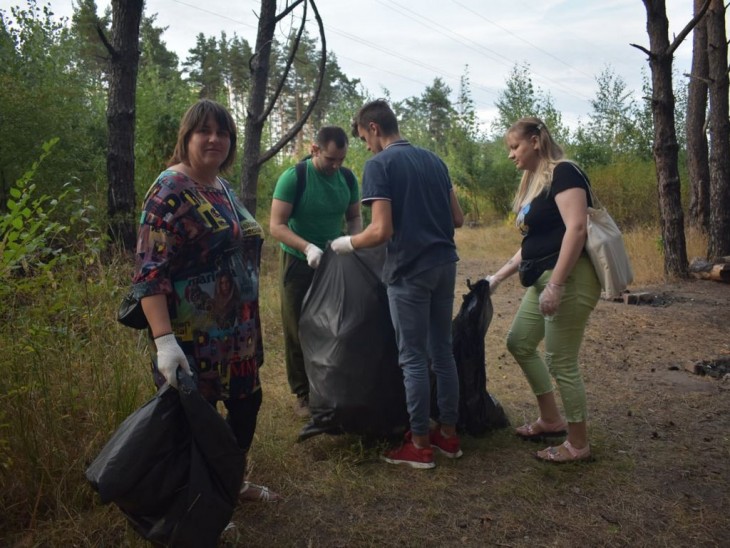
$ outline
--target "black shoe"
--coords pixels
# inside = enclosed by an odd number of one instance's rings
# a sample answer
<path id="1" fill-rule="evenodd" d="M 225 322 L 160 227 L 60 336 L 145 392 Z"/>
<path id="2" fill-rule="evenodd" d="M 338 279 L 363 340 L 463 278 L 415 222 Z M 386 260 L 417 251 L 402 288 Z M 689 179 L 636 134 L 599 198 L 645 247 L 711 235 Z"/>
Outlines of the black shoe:
<path id="1" fill-rule="evenodd" d="M 309 398 L 308 394 L 298 396 L 296 401 L 294 407 L 295 414 L 299 417 L 304 419 L 311 417 L 311 412 L 309 408 Z"/>

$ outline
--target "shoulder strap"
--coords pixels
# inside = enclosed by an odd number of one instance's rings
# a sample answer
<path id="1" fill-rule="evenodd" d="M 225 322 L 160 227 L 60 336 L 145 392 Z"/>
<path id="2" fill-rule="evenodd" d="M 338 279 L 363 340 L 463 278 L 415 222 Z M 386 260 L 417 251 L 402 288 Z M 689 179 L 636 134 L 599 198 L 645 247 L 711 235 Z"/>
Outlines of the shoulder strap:
<path id="1" fill-rule="evenodd" d="M 592 207 L 596 209 L 604 209 L 602 204 L 595 194 L 589 181 L 585 173 L 582 168 L 575 163 L 569 160 L 564 160 L 556 163 L 556 165 L 565 163 L 571 165 L 579 174 L 582 178 L 586 184 L 588 192 L 591 198 Z"/>
<path id="2" fill-rule="evenodd" d="M 589 181 L 584 171 L 580 167 L 575 164 L 571 162 L 572 164 L 584 180 L 588 189 L 588 192 L 591 198 L 591 203 L 593 208 L 598 209 L 604 209 L 604 208 L 601 202 L 595 194 Z"/>
<path id="3" fill-rule="evenodd" d="M 348 185 L 348 187 L 351 193 L 356 186 L 357 182 L 354 174 L 349 168 L 341 167 L 340 169 Z"/>
<path id="4" fill-rule="evenodd" d="M 295 197 L 292 206 L 292 211 L 290 215 L 293 215 L 300 200 L 303 195 L 306 185 L 307 164 L 306 159 L 295 164 L 296 180 L 296 188 Z M 347 168 L 341 167 L 340 169 L 347 183 L 350 192 L 352 193 L 357 184 L 356 178 L 353 172 Z"/>
<path id="5" fill-rule="evenodd" d="M 292 204 L 292 211 L 290 215 L 293 215 L 300 200 L 304 192 L 306 184 L 307 162 L 304 160 L 299 162 L 295 165 L 296 179 L 296 189 L 295 196 L 294 200 Z"/>

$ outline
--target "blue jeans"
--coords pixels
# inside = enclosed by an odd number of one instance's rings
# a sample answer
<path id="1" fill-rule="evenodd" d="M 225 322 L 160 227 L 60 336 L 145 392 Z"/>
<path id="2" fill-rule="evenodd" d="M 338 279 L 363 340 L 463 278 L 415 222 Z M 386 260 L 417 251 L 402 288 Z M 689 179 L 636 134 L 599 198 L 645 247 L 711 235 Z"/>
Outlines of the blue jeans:
<path id="1" fill-rule="evenodd" d="M 584 422 L 587 418 L 585 389 L 578 365 L 578 356 L 588 318 L 596 305 L 600 295 L 601 287 L 590 259 L 585 253 L 579 259 L 565 283 L 564 292 L 556 315 L 548 320 L 539 312 L 539 295 L 549 280 L 553 270 L 546 271 L 533 286 L 527 289 L 507 337 L 507 347 L 522 369 L 535 395 L 539 396 L 553 391 L 553 377 L 558 387 L 568 422 Z M 538 351 L 538 346 L 544 337 L 544 357 Z"/>
<path id="2" fill-rule="evenodd" d="M 440 413 L 439 422 L 446 425 L 455 425 L 458 419 L 459 385 L 452 344 L 452 320 L 456 267 L 456 263 L 448 263 L 407 278 L 401 278 L 388 285 L 387 290 L 392 321 L 395 329 L 400 364 L 403 371 L 407 404 L 412 435 L 420 436 L 429 434 L 430 398 L 429 357 L 437 385 L 437 401 Z"/>

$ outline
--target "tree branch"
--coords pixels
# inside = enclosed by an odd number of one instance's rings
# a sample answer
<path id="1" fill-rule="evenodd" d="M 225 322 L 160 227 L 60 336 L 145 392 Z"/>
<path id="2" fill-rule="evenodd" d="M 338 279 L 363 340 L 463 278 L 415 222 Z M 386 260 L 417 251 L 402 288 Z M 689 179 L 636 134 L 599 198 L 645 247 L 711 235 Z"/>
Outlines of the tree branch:
<path id="1" fill-rule="evenodd" d="M 274 93 L 271 98 L 269 104 L 264 110 L 261 115 L 256 121 L 256 123 L 263 123 L 267 118 L 273 109 L 284 87 L 287 78 L 294 61 L 306 24 L 306 20 L 308 3 L 305 0 L 303 14 L 300 27 L 293 43 L 282 75 Z"/>
<path id="2" fill-rule="evenodd" d="M 304 2 L 306 7 L 306 0 L 296 0 L 292 5 L 288 6 L 285 10 L 275 17 L 274 24 L 276 24 L 285 17 L 292 11 L 300 4 Z"/>
<path id="3" fill-rule="evenodd" d="M 109 53 L 111 55 L 112 61 L 119 60 L 119 55 L 111 44 L 108 40 L 104 31 L 100 23 L 97 23 L 96 29 L 99 37 L 102 43 Z"/>
<path id="4" fill-rule="evenodd" d="M 714 80 L 701 76 L 694 75 L 690 73 L 683 73 L 683 75 L 691 79 L 699 80 L 708 85 L 710 85 L 713 81 Z"/>
<path id="5" fill-rule="evenodd" d="M 702 18 L 710 7 L 711 0 L 705 0 L 705 3 L 680 33 L 675 38 L 667 50 L 667 55 L 672 56 L 679 46 Z"/>
<path id="6" fill-rule="evenodd" d="M 285 135 L 259 158 L 258 163 L 260 165 L 266 162 L 282 149 L 301 129 L 304 125 L 315 107 L 320 95 L 325 76 L 327 58 L 326 41 L 324 26 L 314 0 L 308 0 L 311 5 L 317 21 L 319 30 L 320 38 L 322 43 L 319 67 L 319 76 L 315 92 L 307 108 L 300 119 L 294 125 Z"/>
<path id="7" fill-rule="evenodd" d="M 649 50 L 648 50 L 642 46 L 636 44 L 630 43 L 629 45 L 636 48 L 645 53 L 648 57 L 652 58 L 656 56 Z"/>

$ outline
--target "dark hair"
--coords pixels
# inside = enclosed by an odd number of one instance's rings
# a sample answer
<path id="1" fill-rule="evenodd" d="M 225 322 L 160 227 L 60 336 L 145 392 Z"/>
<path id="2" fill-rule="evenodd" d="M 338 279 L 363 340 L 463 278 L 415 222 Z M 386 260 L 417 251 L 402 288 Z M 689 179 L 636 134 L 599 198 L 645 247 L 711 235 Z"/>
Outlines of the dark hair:
<path id="1" fill-rule="evenodd" d="M 399 133 L 398 122 L 395 114 L 385 99 L 380 99 L 369 102 L 362 106 L 354 117 L 352 123 L 352 135 L 359 138 L 358 127 L 366 127 L 372 122 L 377 123 L 385 137 Z"/>
<path id="2" fill-rule="evenodd" d="M 220 167 L 220 171 L 225 171 L 233 164 L 236 153 L 237 134 L 235 122 L 226 108 L 220 104 L 208 99 L 202 99 L 187 109 L 181 120 L 178 132 L 177 142 L 172 156 L 168 162 L 168 166 L 188 161 L 188 145 L 191 134 L 203 124 L 209 117 L 213 117 L 219 127 L 228 132 L 230 136 L 230 149 L 227 157 Z"/>
<path id="3" fill-rule="evenodd" d="M 315 139 L 315 143 L 321 148 L 326 148 L 327 144 L 331 142 L 334 142 L 337 148 L 341 149 L 349 145 L 349 141 L 345 132 L 341 127 L 335 126 L 323 126 L 318 132 Z"/>

